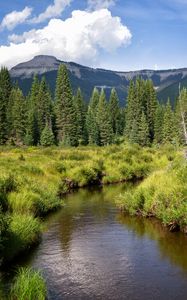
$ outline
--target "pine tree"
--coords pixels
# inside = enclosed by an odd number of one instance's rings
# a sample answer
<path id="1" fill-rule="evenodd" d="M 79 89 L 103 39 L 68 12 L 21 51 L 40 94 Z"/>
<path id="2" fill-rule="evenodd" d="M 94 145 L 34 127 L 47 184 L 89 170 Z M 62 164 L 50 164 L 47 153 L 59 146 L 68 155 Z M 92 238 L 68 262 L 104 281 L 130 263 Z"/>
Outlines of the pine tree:
<path id="1" fill-rule="evenodd" d="M 60 65 L 58 72 L 57 80 L 56 85 L 55 100 L 56 98 L 56 116 L 58 132 L 58 139 L 61 143 L 72 146 L 76 146 L 78 144 L 78 140 L 76 135 L 77 131 L 76 126 L 76 114 L 74 105 L 73 100 L 72 92 L 68 75 L 68 73 L 67 69 L 65 65 Z"/>
<path id="2" fill-rule="evenodd" d="M 171 107 L 170 101 L 168 98 L 168 101 L 166 105 L 164 116 L 163 125 L 162 136 L 163 134 L 163 143 L 173 143 L 175 138 L 174 127 L 174 114 Z"/>
<path id="3" fill-rule="evenodd" d="M 41 133 L 45 127 L 46 122 L 47 123 L 51 123 L 52 102 L 51 99 L 50 91 L 48 87 L 46 82 L 45 77 L 43 77 L 39 86 L 39 89 L 38 94 L 36 97 L 36 105 L 37 115 L 38 121 L 39 135 L 41 135 Z"/>
<path id="4" fill-rule="evenodd" d="M 104 90 L 102 90 L 101 93 L 99 100 L 99 102 L 97 108 L 97 122 L 99 130 L 100 145 L 102 146 L 107 145 L 112 143 L 113 137 L 113 132 L 110 117 L 108 107 Z"/>
<path id="5" fill-rule="evenodd" d="M 146 80 L 148 81 L 145 81 L 145 95 L 144 99 L 145 113 L 149 128 L 149 135 L 152 142 L 154 138 L 154 129 L 156 112 L 158 104 L 158 103 L 155 90 L 153 84 L 154 83 L 150 80 Z"/>
<path id="6" fill-rule="evenodd" d="M 26 145 L 31 146 L 36 146 L 40 142 L 38 138 L 39 138 L 38 124 L 37 122 L 36 115 L 33 109 L 31 109 L 28 111 L 27 120 L 26 133 L 24 141 Z"/>
<path id="7" fill-rule="evenodd" d="M 0 145 L 1 145 L 5 144 L 7 137 L 7 127 L 6 110 L 6 101 L 4 97 L 2 89 L 0 87 Z"/>
<path id="8" fill-rule="evenodd" d="M 41 134 L 41 137 L 40 142 L 42 146 L 47 147 L 54 145 L 55 141 L 54 134 L 53 134 L 51 126 L 50 127 L 47 123 L 43 130 Z"/>
<path id="9" fill-rule="evenodd" d="M 98 89 L 94 88 L 90 101 L 86 117 L 86 125 L 88 137 L 88 141 L 92 146 L 92 144 L 99 145 L 99 130 L 96 117 L 97 112 L 97 108 L 99 101 L 99 93 Z"/>
<path id="10" fill-rule="evenodd" d="M 139 124 L 142 112 L 142 98 L 143 96 L 142 89 L 140 89 L 140 80 L 137 80 L 135 85 L 133 81 L 130 82 L 130 83 L 127 100 L 126 116 L 125 135 L 131 143 L 138 143 L 139 129 Z"/>
<path id="11" fill-rule="evenodd" d="M 161 144 L 163 139 L 162 133 L 163 135 L 163 127 L 162 129 L 163 125 L 164 113 L 164 108 L 163 106 L 158 104 L 155 114 L 154 131 L 154 143 L 157 144 Z"/>
<path id="12" fill-rule="evenodd" d="M 25 123 L 26 111 L 26 104 L 22 91 L 17 87 L 12 89 L 10 97 L 12 105 L 11 112 L 13 119 L 12 117 L 12 122 L 10 135 L 9 137 L 13 142 L 14 140 L 14 144 L 23 144 L 25 132 L 25 128 L 26 122 Z"/>
<path id="13" fill-rule="evenodd" d="M 146 117 L 143 111 L 142 114 L 140 121 L 139 131 L 139 135 L 138 140 L 139 145 L 144 146 L 142 147 L 147 146 L 150 144 L 149 137 L 149 128 Z"/>
<path id="14" fill-rule="evenodd" d="M 27 101 L 27 121 L 26 130 L 25 143 L 28 145 L 38 145 L 40 141 L 40 133 L 38 121 L 38 97 L 40 86 L 40 84 L 37 75 L 35 75 L 33 79 L 33 80 L 31 88 Z"/>
<path id="15" fill-rule="evenodd" d="M 5 144 L 6 141 L 8 137 L 8 128 L 7 111 L 9 100 L 10 95 L 12 86 L 10 76 L 7 68 L 1 68 L 0 73 L 0 144 Z"/>
<path id="16" fill-rule="evenodd" d="M 87 142 L 86 125 L 86 119 L 85 104 L 83 98 L 82 93 L 80 89 L 81 88 L 79 88 L 75 97 L 74 98 L 74 102 L 76 113 L 76 119 L 77 135 L 78 143 L 80 144 L 84 144 L 84 146 Z"/>
<path id="17" fill-rule="evenodd" d="M 113 88 L 111 91 L 111 93 L 109 101 L 109 112 L 111 120 L 112 130 L 113 128 L 113 134 L 115 135 L 119 134 L 120 130 L 120 112 L 119 101 L 117 93 L 115 89 Z"/>

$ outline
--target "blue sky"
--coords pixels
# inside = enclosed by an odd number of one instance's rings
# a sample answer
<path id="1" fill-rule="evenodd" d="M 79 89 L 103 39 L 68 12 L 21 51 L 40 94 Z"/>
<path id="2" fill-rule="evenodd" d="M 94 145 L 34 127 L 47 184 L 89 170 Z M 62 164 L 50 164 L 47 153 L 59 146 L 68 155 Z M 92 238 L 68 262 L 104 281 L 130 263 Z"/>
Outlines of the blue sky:
<path id="1" fill-rule="evenodd" d="M 156 69 L 161 69 L 187 67 L 187 0 L 80 0 L 5 0 L 0 0 L 0 64 L 10 67 L 18 63 L 29 59 L 38 54 L 51 54 L 63 60 L 73 61 L 90 66 L 119 70 Z"/>

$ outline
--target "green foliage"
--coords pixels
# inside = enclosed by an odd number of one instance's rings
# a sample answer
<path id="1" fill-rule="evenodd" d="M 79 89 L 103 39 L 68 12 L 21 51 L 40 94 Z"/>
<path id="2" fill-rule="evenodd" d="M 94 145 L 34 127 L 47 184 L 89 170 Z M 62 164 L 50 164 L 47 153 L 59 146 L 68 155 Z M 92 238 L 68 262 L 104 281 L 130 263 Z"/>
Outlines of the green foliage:
<path id="1" fill-rule="evenodd" d="M 86 125 L 88 136 L 88 141 L 90 145 L 99 145 L 99 130 L 96 117 L 97 112 L 97 108 L 99 101 L 99 91 L 95 88 L 93 91 L 88 108 L 86 119 Z"/>
<path id="2" fill-rule="evenodd" d="M 186 216 L 187 212 L 187 190 L 185 184 L 185 179 L 187 174 L 187 170 L 186 161 L 182 158 L 175 157 L 171 166 L 170 165 L 170 169 L 166 168 L 165 170 L 157 171 L 151 175 L 136 188 L 133 193 L 126 193 L 118 199 L 117 204 L 132 214 L 141 214 L 147 216 L 154 216 L 162 220 L 164 224 L 169 226 L 172 231 L 178 227 L 180 227 L 182 231 L 187 224 L 187 220 Z"/>
<path id="3" fill-rule="evenodd" d="M 55 141 L 54 135 L 51 128 L 47 123 L 43 130 L 41 134 L 41 137 L 40 142 L 42 146 L 47 147 L 54 145 Z"/>
<path id="4" fill-rule="evenodd" d="M 67 69 L 65 65 L 61 65 L 59 68 L 57 79 L 55 98 L 56 100 L 56 114 L 57 118 L 58 138 L 59 142 L 65 145 L 74 146 L 78 144 L 77 136 L 76 119 L 76 113 L 73 101 L 72 91 L 71 88 Z"/>
<path id="5" fill-rule="evenodd" d="M 163 139 L 163 143 L 170 143 L 174 142 L 174 134 L 175 136 L 174 127 L 174 114 L 171 107 L 170 102 L 169 100 L 168 100 L 165 111 L 164 115 L 163 124 L 162 133 Z"/>
<path id="6" fill-rule="evenodd" d="M 5 261 L 8 261 L 12 259 L 21 252 L 27 249 L 35 243 L 37 243 L 39 239 L 41 230 L 41 226 L 39 220 L 38 220 L 31 215 L 25 214 L 13 214 L 11 217 L 9 226 L 8 231 L 8 238 L 6 239 L 4 249 L 5 247 L 4 253 L 4 257 Z"/>
<path id="7" fill-rule="evenodd" d="M 112 125 L 111 125 L 109 112 L 104 90 L 102 90 L 101 93 L 99 100 L 99 102 L 97 108 L 97 121 L 99 132 L 99 141 L 102 146 L 111 144 L 113 139 Z"/>
<path id="8" fill-rule="evenodd" d="M 75 97 L 74 98 L 74 102 L 76 113 L 76 121 L 77 133 L 77 137 L 79 145 L 83 145 L 87 144 L 87 137 L 86 120 L 86 105 L 84 102 L 82 94 L 80 88 L 79 88 Z"/>
<path id="9" fill-rule="evenodd" d="M 47 291 L 45 282 L 40 272 L 32 270 L 31 268 L 20 268 L 17 275 L 15 279 L 15 281 L 11 289 L 11 293 L 10 300 L 35 300 L 33 299 L 40 300 L 45 300 L 47 295 Z"/>

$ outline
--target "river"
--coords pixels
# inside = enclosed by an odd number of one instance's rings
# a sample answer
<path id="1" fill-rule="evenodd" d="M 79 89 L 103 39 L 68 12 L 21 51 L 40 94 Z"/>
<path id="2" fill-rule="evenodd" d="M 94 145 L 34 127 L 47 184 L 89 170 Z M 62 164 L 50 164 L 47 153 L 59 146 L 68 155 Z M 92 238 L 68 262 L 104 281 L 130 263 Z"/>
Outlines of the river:
<path id="1" fill-rule="evenodd" d="M 69 195 L 65 198 L 65 208 L 49 216 L 44 224 L 45 228 L 40 245 L 28 255 L 19 259 L 17 266 L 31 266 L 42 271 L 47 283 L 49 300 L 76 299 L 97 299 L 116 300 L 120 299 L 137 300 L 148 300 L 157 299 L 162 300 L 187 299 L 187 237 L 181 233 L 171 233 L 155 219 L 145 219 L 138 217 L 130 217 L 121 213 L 115 206 L 114 200 L 118 194 L 134 187 L 127 185 L 113 185 L 90 190 L 83 189 Z M 3 274 L 4 280 L 12 277 L 12 266 Z"/>

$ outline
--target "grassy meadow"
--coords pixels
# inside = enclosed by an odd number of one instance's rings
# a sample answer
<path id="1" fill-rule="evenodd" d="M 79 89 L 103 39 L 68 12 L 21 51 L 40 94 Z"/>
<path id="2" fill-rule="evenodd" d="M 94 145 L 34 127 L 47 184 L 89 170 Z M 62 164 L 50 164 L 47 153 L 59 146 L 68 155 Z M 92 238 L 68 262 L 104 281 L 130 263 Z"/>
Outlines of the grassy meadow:
<path id="1" fill-rule="evenodd" d="M 186 184 L 187 172 L 187 161 L 181 152 L 172 157 L 171 155 L 172 160 L 168 166 L 162 169 L 154 171 L 150 176 L 143 181 L 131 193 L 127 192 L 124 194 L 119 196 L 116 203 L 122 210 L 126 211 L 132 215 L 142 215 L 146 217 L 155 217 L 161 220 L 164 225 L 168 226 L 171 231 L 181 230 L 187 234 L 187 188 Z"/>
<path id="2" fill-rule="evenodd" d="M 161 170 L 168 166 L 175 155 L 175 150 L 171 147 L 166 147 L 161 149 L 145 148 L 135 145 L 122 144 L 103 147 L 94 147 L 62 148 L 58 147 L 44 148 L 35 147 L 27 148 L 14 148 L 4 147 L 0 148 L 0 188 L 1 210 L 0 216 L 1 230 L 0 250 L 4 261 L 11 260 L 18 254 L 39 241 L 41 230 L 42 232 L 42 222 L 41 218 L 50 211 L 57 209 L 63 205 L 63 195 L 73 189 L 94 185 L 108 184 L 142 179 L 157 170 Z"/>

